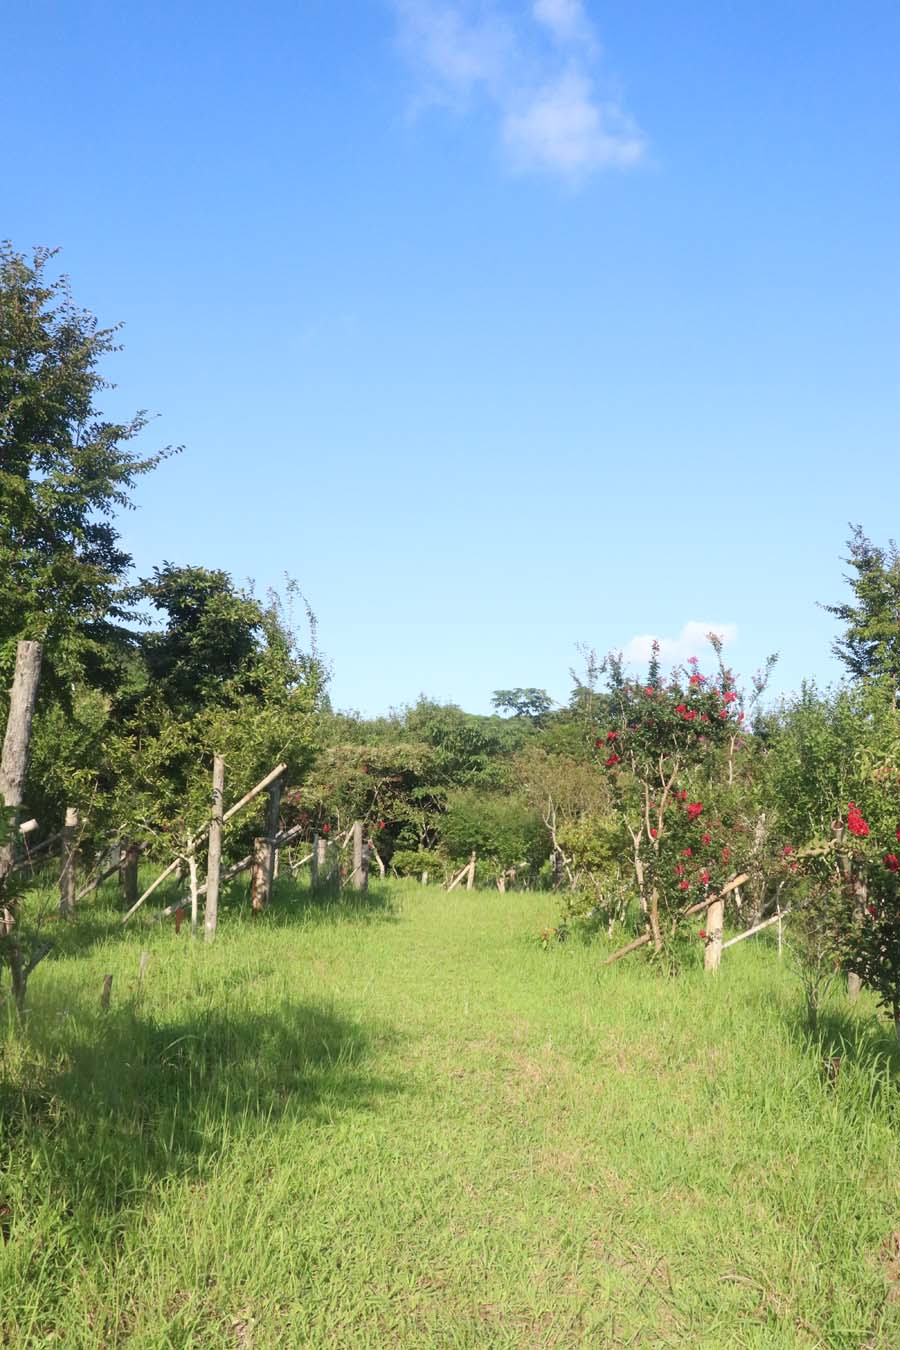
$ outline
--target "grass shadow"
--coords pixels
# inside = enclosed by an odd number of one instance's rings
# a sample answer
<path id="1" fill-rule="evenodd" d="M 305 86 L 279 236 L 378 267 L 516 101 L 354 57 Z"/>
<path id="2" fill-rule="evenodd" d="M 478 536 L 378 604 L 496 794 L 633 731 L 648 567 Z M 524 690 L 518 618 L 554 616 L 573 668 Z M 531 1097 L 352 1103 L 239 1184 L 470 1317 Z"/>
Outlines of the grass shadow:
<path id="1" fill-rule="evenodd" d="M 141 1203 L 157 1184 L 171 1178 L 202 1177 L 223 1150 L 245 1135 L 251 1147 L 265 1127 L 281 1121 L 332 1122 L 336 1113 L 370 1111 L 379 1098 L 407 1089 L 366 1067 L 374 1051 L 397 1039 L 392 1029 L 355 1022 L 324 1002 L 305 1001 L 265 1011 L 202 1008 L 170 1018 L 143 1011 L 139 994 L 121 1008 L 104 1013 L 95 1004 L 41 1009 L 41 1018 L 20 1032 L 10 1020 L 0 1051 L 0 1213 L 5 1213 L 6 1237 L 14 1237 L 19 1222 L 27 1229 L 38 1211 L 53 1210 L 60 1222 L 79 1227 Z"/>
<path id="2" fill-rule="evenodd" d="M 815 1060 L 822 1083 L 847 1110 L 866 1119 L 873 1110 L 896 1126 L 900 1126 L 900 1047 L 892 1027 L 880 1020 L 875 1012 L 838 1002 L 839 996 L 833 995 L 819 1011 L 814 1026 L 802 1004 L 787 1014 L 787 1024 L 791 1037 L 804 1054 Z"/>

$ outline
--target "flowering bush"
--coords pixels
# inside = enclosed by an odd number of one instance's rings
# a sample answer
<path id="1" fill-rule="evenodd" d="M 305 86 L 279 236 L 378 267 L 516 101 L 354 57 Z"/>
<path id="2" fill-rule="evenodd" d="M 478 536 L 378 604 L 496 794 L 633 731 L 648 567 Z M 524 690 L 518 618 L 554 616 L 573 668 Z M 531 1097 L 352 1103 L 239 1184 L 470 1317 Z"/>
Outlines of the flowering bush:
<path id="1" fill-rule="evenodd" d="M 859 808 L 852 801 L 848 807 L 846 827 L 854 842 L 840 850 L 844 902 L 840 910 L 842 921 L 839 939 L 844 966 L 874 991 L 880 1004 L 890 1013 L 900 1039 L 900 875 L 900 859 L 894 850 L 900 837 L 900 826 L 895 817 L 890 823 L 894 828 L 873 833 Z M 891 846 L 885 851 L 884 837 L 887 833 Z"/>
<path id="2" fill-rule="evenodd" d="M 735 784 L 738 759 L 746 748 L 744 701 L 721 657 L 721 644 L 711 636 L 719 667 L 712 677 L 701 672 L 696 657 L 663 681 L 655 648 L 647 680 L 640 682 L 625 679 L 620 660 L 607 659 L 616 725 L 597 729 L 594 745 L 631 845 L 633 877 L 656 952 L 678 927 L 686 909 L 736 874 L 735 856 L 743 849 L 748 829 L 736 803 Z"/>

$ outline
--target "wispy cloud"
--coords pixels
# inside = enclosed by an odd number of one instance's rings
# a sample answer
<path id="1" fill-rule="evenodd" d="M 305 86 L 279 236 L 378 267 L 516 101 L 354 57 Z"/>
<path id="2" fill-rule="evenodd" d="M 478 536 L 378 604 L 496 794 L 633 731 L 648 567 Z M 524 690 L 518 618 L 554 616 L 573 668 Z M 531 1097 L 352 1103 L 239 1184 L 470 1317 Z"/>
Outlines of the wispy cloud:
<path id="1" fill-rule="evenodd" d="M 659 643 L 661 661 L 664 668 L 683 664 L 692 656 L 698 657 L 702 665 L 708 665 L 712 659 L 712 652 L 708 642 L 708 634 L 716 634 L 726 645 L 737 640 L 738 629 L 736 624 L 693 621 L 688 621 L 676 637 L 649 634 L 633 636 L 622 651 L 626 662 L 645 665 L 650 657 L 654 641 Z"/>
<path id="2" fill-rule="evenodd" d="M 600 169 L 633 166 L 645 155 L 645 138 L 614 95 L 601 92 L 599 77 L 600 46 L 582 0 L 534 0 L 530 7 L 471 0 L 388 0 L 398 17 L 401 47 L 417 79 L 417 104 L 438 103 L 464 111 L 481 104 L 490 108 L 496 120 L 499 140 L 513 169 L 523 172 L 546 172 L 577 181 Z"/>

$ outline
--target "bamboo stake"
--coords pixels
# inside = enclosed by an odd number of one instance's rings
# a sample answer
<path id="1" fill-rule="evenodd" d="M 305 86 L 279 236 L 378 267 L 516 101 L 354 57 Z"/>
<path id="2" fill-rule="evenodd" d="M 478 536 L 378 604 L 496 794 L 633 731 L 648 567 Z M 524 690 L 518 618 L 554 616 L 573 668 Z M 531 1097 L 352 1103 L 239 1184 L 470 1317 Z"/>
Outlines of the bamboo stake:
<path id="1" fill-rule="evenodd" d="M 790 913 L 790 909 L 786 908 L 778 911 L 776 914 L 759 923 L 742 933 L 722 944 L 722 951 L 752 936 L 776 923 L 780 923 L 782 919 L 786 914 Z"/>

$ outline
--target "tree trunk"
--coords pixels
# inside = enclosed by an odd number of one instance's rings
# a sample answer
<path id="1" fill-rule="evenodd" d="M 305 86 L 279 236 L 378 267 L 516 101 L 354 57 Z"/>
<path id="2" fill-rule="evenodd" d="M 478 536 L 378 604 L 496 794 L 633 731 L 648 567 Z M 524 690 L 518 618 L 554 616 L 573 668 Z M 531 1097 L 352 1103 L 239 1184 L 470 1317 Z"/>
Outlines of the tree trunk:
<path id="1" fill-rule="evenodd" d="M 10 833 L 8 842 L 0 847 L 0 953 L 9 963 L 13 996 L 18 1013 L 24 1013 L 26 988 L 28 976 L 15 930 L 16 917 L 14 904 L 3 900 L 6 883 L 14 864 L 18 822 L 27 769 L 31 728 L 41 671 L 42 647 L 38 641 L 20 641 L 17 646 L 16 662 L 0 766 L 0 795 L 5 806 L 10 809 Z"/>
<path id="2" fill-rule="evenodd" d="M 223 823 L 224 777 L 224 758 L 216 753 L 213 760 L 211 820 L 209 834 L 204 925 L 206 941 L 212 941 L 217 928 L 218 908 L 221 869 L 221 858 Z"/>
<path id="3" fill-rule="evenodd" d="M 718 970 L 720 964 L 723 941 L 724 900 L 720 898 L 712 902 L 708 907 L 706 924 L 707 938 L 704 956 L 704 966 L 706 970 L 714 972 Z"/>
<path id="4" fill-rule="evenodd" d="M 472 852 L 470 860 L 466 887 L 467 891 L 474 890 L 475 881 L 476 859 L 476 853 Z"/>
<path id="5" fill-rule="evenodd" d="M 855 1002 L 858 1000 L 862 986 L 862 980 L 860 976 L 853 972 L 849 972 L 847 979 L 847 991 L 849 1002 Z"/>
<path id="6" fill-rule="evenodd" d="M 62 867 L 59 886 L 59 914 L 62 919 L 74 918 L 76 893 L 77 840 L 79 821 L 78 811 L 73 807 L 67 807 L 63 831 L 62 852 Z"/>
<path id="7" fill-rule="evenodd" d="M 9 842 L 0 848 L 0 890 L 11 870 L 15 859 L 15 834 L 22 800 L 27 769 L 31 727 L 41 670 L 42 646 L 38 641 L 19 641 L 17 648 L 15 672 L 11 690 L 6 730 L 0 762 L 0 794 L 6 807 L 12 808 L 11 832 Z"/>

